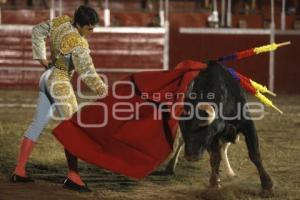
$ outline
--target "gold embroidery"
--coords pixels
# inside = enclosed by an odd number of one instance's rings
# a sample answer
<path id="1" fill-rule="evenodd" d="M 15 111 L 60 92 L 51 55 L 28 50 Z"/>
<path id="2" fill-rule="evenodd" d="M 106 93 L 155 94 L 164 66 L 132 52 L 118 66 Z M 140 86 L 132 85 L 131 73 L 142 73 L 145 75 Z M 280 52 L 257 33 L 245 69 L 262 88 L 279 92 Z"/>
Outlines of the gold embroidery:
<path id="1" fill-rule="evenodd" d="M 67 23 L 65 22 L 70 22 L 72 20 L 69 16 L 65 15 L 58 17 L 52 20 L 52 27 L 55 28 L 61 25 L 62 24 Z"/>
<path id="2" fill-rule="evenodd" d="M 53 61 L 55 66 L 48 80 L 47 84 L 48 88 L 51 88 L 51 93 L 57 105 L 56 106 L 63 117 L 70 117 L 78 108 L 76 98 L 70 81 L 76 64 L 77 72 L 84 77 L 83 80 L 91 90 L 100 95 L 101 94 L 105 93 L 107 87 L 103 81 L 98 76 L 96 72 L 91 58 L 89 54 L 90 52 L 87 40 L 79 34 L 76 28 L 72 26 L 71 22 L 67 16 L 52 20 L 52 27 L 50 31 L 50 41 Z"/>
<path id="3" fill-rule="evenodd" d="M 63 71 L 56 69 L 54 69 L 53 74 L 55 75 L 50 76 L 47 84 L 49 88 L 51 88 L 50 92 L 55 101 L 55 105 L 62 117 L 67 118 L 71 117 L 73 113 L 77 112 L 78 108 L 76 97 L 69 78 L 65 75 L 64 76 Z"/>
<path id="4" fill-rule="evenodd" d="M 97 73 L 93 64 L 92 59 L 87 49 L 79 48 L 78 48 L 72 52 L 72 59 L 74 66 L 75 69 L 78 73 L 85 84 L 95 93 L 101 96 L 106 94 L 107 88 L 106 84 L 102 81 Z"/>
<path id="5" fill-rule="evenodd" d="M 66 80 L 70 81 L 72 77 L 73 74 L 69 74 L 67 71 L 59 69 L 55 67 L 53 70 L 51 75 L 50 76 L 49 80 L 54 81 L 54 82 L 57 81 Z"/>
<path id="6" fill-rule="evenodd" d="M 76 32 L 72 32 L 67 34 L 62 38 L 62 40 L 60 44 L 60 49 L 63 54 L 67 54 L 73 52 L 71 51 L 77 47 L 86 48 L 88 49 L 88 45 L 87 41 Z"/>
<path id="7" fill-rule="evenodd" d="M 55 59 L 57 56 L 57 55 L 61 53 L 60 50 L 60 44 L 63 37 L 67 34 L 71 32 L 76 31 L 72 29 L 72 27 L 71 23 L 65 23 L 63 24 L 57 28 L 53 29 L 51 29 L 50 35 L 51 51 L 53 57 L 51 58 Z"/>
<path id="8" fill-rule="evenodd" d="M 64 55 L 61 54 L 56 60 L 55 63 L 55 68 L 62 70 L 69 74 L 69 76 L 71 76 L 74 69 L 74 68 L 72 64 L 71 56 L 70 54 Z"/>
<path id="9" fill-rule="evenodd" d="M 55 65 L 58 69 L 59 69 L 67 71 L 68 67 L 68 65 L 67 67 L 63 56 L 61 56 L 56 60 Z"/>
<path id="10" fill-rule="evenodd" d="M 50 90 L 51 95 L 54 99 L 56 108 L 58 108 L 59 113 L 64 117 L 66 118 L 71 117 L 73 113 L 77 111 L 78 107 L 77 101 L 70 80 L 71 80 L 71 76 L 66 71 L 55 68 L 54 68 L 47 82 L 47 85 Z"/>

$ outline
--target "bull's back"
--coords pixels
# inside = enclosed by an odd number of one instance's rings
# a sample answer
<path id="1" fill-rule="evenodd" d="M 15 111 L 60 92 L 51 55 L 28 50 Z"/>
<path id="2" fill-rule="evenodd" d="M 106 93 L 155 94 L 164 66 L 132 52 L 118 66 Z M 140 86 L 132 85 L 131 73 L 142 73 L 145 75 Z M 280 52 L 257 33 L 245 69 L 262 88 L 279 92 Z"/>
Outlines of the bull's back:
<path id="1" fill-rule="evenodd" d="M 240 85 L 238 80 L 232 76 L 225 66 L 220 63 L 216 62 L 209 62 L 207 67 L 205 71 L 201 72 L 197 79 L 195 85 L 199 87 L 197 90 L 201 90 L 204 95 L 202 96 L 212 96 L 207 93 L 214 94 L 214 99 L 202 99 L 205 101 L 212 101 L 218 105 L 222 105 L 223 107 L 224 114 L 231 116 L 236 114 L 237 110 L 237 105 L 244 105 L 246 101 L 245 95 L 243 90 Z"/>

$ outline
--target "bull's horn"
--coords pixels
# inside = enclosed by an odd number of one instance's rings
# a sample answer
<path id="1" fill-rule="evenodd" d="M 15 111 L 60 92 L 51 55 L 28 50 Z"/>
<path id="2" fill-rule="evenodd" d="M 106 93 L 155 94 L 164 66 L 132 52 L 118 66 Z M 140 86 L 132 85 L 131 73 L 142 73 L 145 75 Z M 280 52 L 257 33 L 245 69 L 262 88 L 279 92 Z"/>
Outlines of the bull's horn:
<path id="1" fill-rule="evenodd" d="M 214 110 L 213 106 L 212 106 L 208 103 L 201 103 L 199 104 L 198 104 L 197 108 L 200 110 L 204 111 L 208 114 L 207 121 L 198 125 L 201 127 L 207 126 L 209 125 L 215 120 L 216 116 L 215 110 Z"/>

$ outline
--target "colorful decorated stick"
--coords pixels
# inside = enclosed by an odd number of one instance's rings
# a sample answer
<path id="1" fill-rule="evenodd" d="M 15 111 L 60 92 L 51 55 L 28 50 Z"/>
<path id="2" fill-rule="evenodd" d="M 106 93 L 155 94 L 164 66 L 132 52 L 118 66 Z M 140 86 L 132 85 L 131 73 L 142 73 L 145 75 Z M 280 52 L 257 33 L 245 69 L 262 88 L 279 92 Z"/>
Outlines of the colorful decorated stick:
<path id="1" fill-rule="evenodd" d="M 260 84 L 241 74 L 237 72 L 233 69 L 231 68 L 227 68 L 228 70 L 231 74 L 234 77 L 239 81 L 241 86 L 249 93 L 253 94 L 255 96 L 263 103 L 267 106 L 271 107 L 278 111 L 281 115 L 282 114 L 284 113 L 277 107 L 273 104 L 274 103 L 262 94 L 263 93 L 267 93 L 275 96 L 277 95 L 267 89 L 267 87 Z"/>
<path id="2" fill-rule="evenodd" d="M 278 43 L 279 44 L 274 43 L 267 45 L 266 45 L 259 47 L 249 49 L 225 56 L 223 56 L 217 59 L 220 62 L 224 62 L 233 60 L 237 60 L 252 56 L 267 52 L 274 51 L 278 48 L 284 46 L 291 44 L 291 42 L 290 41 L 286 41 L 288 42 Z"/>
<path id="3" fill-rule="evenodd" d="M 266 105 L 271 107 L 278 111 L 279 113 L 283 114 L 283 112 L 277 107 L 273 104 L 271 100 L 270 100 L 261 93 L 267 93 L 271 95 L 276 96 L 277 95 L 267 89 L 267 87 L 260 84 L 241 74 L 237 72 L 231 68 L 228 68 L 228 70 L 232 75 L 234 77 L 240 82 L 240 84 L 247 92 L 252 94 L 256 96 L 260 101 Z M 221 62 L 229 61 L 233 60 L 237 60 L 256 55 L 267 52 L 274 51 L 278 48 L 284 46 L 291 44 L 291 43 L 292 42 L 288 41 L 287 42 L 279 43 L 278 44 L 274 43 L 271 44 L 249 49 L 232 54 L 218 58 L 218 61 Z"/>
<path id="4" fill-rule="evenodd" d="M 270 89 L 269 91 L 267 87 L 260 84 L 256 82 L 251 79 L 250 78 L 251 85 L 257 90 L 263 93 L 267 93 L 273 96 L 276 96 L 276 94 L 270 91 Z"/>
<path id="5" fill-rule="evenodd" d="M 255 95 L 261 102 L 268 106 L 273 108 L 279 112 L 281 114 L 283 114 L 283 112 L 277 107 L 273 104 L 273 102 L 259 92 L 258 91 Z"/>

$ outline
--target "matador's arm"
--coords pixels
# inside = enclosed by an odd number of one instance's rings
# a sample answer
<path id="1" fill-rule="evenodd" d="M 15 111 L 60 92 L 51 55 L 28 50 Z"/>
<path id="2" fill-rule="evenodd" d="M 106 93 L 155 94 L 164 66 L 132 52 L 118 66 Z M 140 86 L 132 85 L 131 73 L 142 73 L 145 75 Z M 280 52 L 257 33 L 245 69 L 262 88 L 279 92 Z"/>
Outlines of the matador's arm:
<path id="1" fill-rule="evenodd" d="M 39 24 L 33 27 L 32 32 L 32 47 L 33 59 L 40 60 L 46 60 L 46 45 L 45 40 L 49 34 L 50 32 L 50 21 L 48 21 Z"/>
<path id="2" fill-rule="evenodd" d="M 107 94 L 107 86 L 99 76 L 96 71 L 91 57 L 89 49 L 80 47 L 77 48 L 72 51 L 72 59 L 75 70 L 79 73 L 80 76 L 83 81 L 92 91 L 100 96 L 103 96 Z"/>

